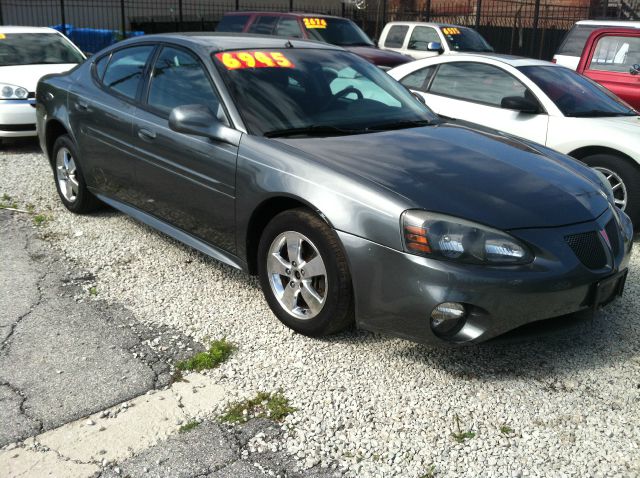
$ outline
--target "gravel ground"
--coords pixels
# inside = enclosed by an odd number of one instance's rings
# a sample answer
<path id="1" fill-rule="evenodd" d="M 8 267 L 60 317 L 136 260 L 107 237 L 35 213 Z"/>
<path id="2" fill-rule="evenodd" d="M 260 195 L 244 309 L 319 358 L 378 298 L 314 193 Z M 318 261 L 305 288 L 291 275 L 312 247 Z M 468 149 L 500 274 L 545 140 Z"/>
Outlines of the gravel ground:
<path id="1" fill-rule="evenodd" d="M 70 214 L 59 204 L 48 165 L 33 143 L 23 143 L 0 152 L 0 195 L 9 194 L 22 207 L 29 203 L 50 218 L 38 227 L 50 244 L 96 276 L 97 297 L 129 307 L 138 319 L 151 324 L 172 326 L 197 340 L 226 337 L 240 347 L 232 359 L 211 374 L 235 391 L 231 399 L 281 389 L 299 411 L 286 418 L 284 439 L 272 445 L 293 455 L 303 468 L 319 464 L 334 467 L 349 477 L 423 477 L 497 476 L 640 477 L 640 258 L 635 253 L 624 298 L 610 305 L 591 322 L 544 337 L 455 349 L 427 347 L 371 333 L 353 331 L 322 340 L 310 339 L 293 333 L 279 323 L 268 308 L 255 279 L 216 262 L 110 209 L 84 218 Z M 476 433 L 459 444 L 451 434 L 457 431 Z"/>

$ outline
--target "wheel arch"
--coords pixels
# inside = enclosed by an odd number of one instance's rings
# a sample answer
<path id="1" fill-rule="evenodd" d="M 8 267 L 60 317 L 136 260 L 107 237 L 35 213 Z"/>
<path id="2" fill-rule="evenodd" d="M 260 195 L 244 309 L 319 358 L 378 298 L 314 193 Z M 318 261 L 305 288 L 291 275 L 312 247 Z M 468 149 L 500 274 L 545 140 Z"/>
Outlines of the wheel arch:
<path id="1" fill-rule="evenodd" d="M 244 239 L 245 252 L 247 264 L 248 272 L 253 275 L 257 274 L 257 259 L 258 247 L 262 233 L 269 222 L 277 215 L 288 210 L 304 207 L 314 212 L 331 227 L 333 227 L 330 222 L 323 213 L 307 201 L 301 198 L 295 196 L 280 194 L 268 198 L 259 203 L 253 211 L 248 222 Z"/>
<path id="2" fill-rule="evenodd" d="M 636 161 L 630 156 L 616 149 L 602 146 L 585 146 L 577 149 L 567 154 L 576 159 L 581 160 L 589 156 L 600 154 L 605 154 L 618 157 L 626 160 L 630 162 L 636 166 L 636 167 L 640 167 Z"/>
<path id="3" fill-rule="evenodd" d="M 45 128 L 45 141 L 47 157 L 49 158 L 49 161 L 52 165 L 54 160 L 53 155 L 53 147 L 57 139 L 61 136 L 69 134 L 69 130 L 66 127 L 59 119 L 53 119 L 48 121 Z"/>

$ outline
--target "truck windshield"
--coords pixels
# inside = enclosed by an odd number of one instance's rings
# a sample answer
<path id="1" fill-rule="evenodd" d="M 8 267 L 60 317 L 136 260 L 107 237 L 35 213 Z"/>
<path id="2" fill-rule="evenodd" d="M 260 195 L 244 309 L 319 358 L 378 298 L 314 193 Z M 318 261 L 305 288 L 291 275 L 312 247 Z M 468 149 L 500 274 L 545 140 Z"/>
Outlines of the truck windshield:
<path id="1" fill-rule="evenodd" d="M 565 116 L 572 117 L 601 117 L 624 116 L 634 116 L 638 114 L 628 105 L 603 87 L 583 76 L 567 68 L 550 66 L 526 66 L 517 68 L 528 77 L 549 97 Z"/>
<path id="2" fill-rule="evenodd" d="M 274 136 L 314 135 L 319 136 L 357 134 L 392 129 L 410 128 L 438 122 L 437 117 L 407 90 L 380 69 L 352 53 L 331 49 L 286 48 L 278 51 L 267 50 L 230 51 L 213 54 L 213 60 L 223 79 L 250 132 L 257 135 Z"/>
<path id="3" fill-rule="evenodd" d="M 493 52 L 494 50 L 478 32 L 470 28 L 457 26 L 453 27 L 442 26 L 440 28 L 449 46 L 452 51 L 479 52 Z"/>
<path id="4" fill-rule="evenodd" d="M 7 66 L 41 64 L 79 64 L 85 59 L 64 37 L 55 33 L 6 33 L 0 35 L 0 66 Z"/>
<path id="5" fill-rule="evenodd" d="M 369 37 L 353 22 L 347 19 L 329 18 L 321 18 L 310 17 L 303 19 L 304 26 L 308 33 L 310 38 L 316 40 L 340 46 L 375 46 Z"/>

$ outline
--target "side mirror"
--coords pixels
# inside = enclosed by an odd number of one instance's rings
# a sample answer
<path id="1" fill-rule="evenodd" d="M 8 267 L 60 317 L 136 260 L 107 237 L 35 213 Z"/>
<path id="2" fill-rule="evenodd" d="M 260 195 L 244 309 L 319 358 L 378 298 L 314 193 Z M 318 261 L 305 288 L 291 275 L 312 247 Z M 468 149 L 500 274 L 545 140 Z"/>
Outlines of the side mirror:
<path id="1" fill-rule="evenodd" d="M 170 113 L 169 122 L 169 126 L 172 130 L 180 133 L 205 137 L 213 140 L 235 145 L 239 144 L 241 133 L 233 129 L 226 126 L 212 113 L 210 109 L 203 105 L 187 105 L 174 108 Z"/>
<path id="2" fill-rule="evenodd" d="M 528 114 L 535 114 L 539 113 L 539 108 L 537 103 L 527 98 L 523 97 L 515 96 L 503 98 L 501 102 L 501 108 L 513 110 Z"/>
<path id="3" fill-rule="evenodd" d="M 636 75 L 640 74 L 640 64 L 635 64 L 630 68 L 630 72 L 632 75 Z"/>
<path id="4" fill-rule="evenodd" d="M 443 54 L 444 50 L 441 43 L 439 42 L 429 42 L 427 45 L 427 50 L 430 51 L 434 51 L 440 53 L 438 54 Z"/>

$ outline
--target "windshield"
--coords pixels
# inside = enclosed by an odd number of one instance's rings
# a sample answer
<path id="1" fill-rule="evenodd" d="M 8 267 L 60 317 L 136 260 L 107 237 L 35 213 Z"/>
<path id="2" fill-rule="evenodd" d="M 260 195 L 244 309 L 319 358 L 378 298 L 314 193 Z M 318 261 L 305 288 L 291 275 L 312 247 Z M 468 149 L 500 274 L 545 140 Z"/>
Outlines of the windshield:
<path id="1" fill-rule="evenodd" d="M 38 64 L 76 64 L 85 61 L 83 57 L 76 49 L 71 46 L 70 42 L 60 35 L 53 33 L 7 33 L 5 34 L 0 34 L 0 66 L 8 66 Z"/>
<path id="2" fill-rule="evenodd" d="M 375 130 L 403 128 L 436 121 L 436 116 L 406 89 L 377 67 L 349 52 L 319 49 L 289 49 L 278 51 L 237 51 L 214 54 L 213 58 L 251 134 L 272 136 L 277 132 L 302 129 L 299 134 L 306 135 L 356 134 Z"/>
<path id="3" fill-rule="evenodd" d="M 442 27 L 440 28 L 449 46 L 452 51 L 479 52 L 493 52 L 494 50 L 478 32 L 470 28 L 455 26 L 457 27 Z"/>
<path id="4" fill-rule="evenodd" d="M 321 18 L 309 17 L 303 19 L 303 24 L 309 35 L 310 39 L 316 40 L 340 46 L 375 46 L 369 37 L 353 22 L 347 19 L 329 18 Z"/>
<path id="5" fill-rule="evenodd" d="M 633 116 L 637 114 L 632 108 L 603 87 L 583 76 L 567 68 L 548 66 L 526 66 L 517 68 L 532 80 L 549 97 L 565 116 L 576 117 Z"/>

